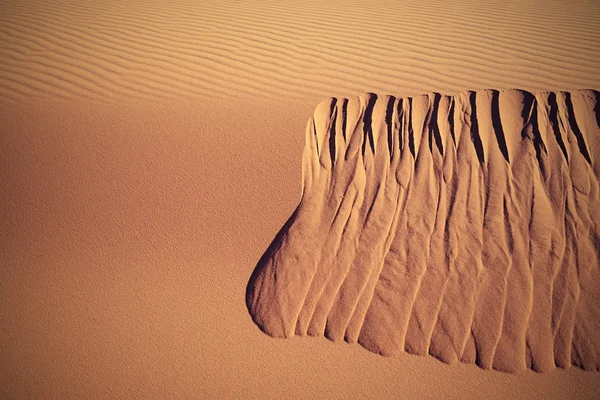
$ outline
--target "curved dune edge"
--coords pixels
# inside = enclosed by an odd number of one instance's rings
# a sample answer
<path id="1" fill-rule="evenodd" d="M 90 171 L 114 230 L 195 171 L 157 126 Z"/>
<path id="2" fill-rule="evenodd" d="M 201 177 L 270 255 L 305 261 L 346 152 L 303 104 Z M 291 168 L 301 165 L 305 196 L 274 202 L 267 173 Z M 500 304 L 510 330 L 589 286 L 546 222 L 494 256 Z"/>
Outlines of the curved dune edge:
<path id="1" fill-rule="evenodd" d="M 487 90 L 450 96 L 434 94 L 400 98 L 367 94 L 351 99 L 332 98 L 320 103 L 307 125 L 303 164 L 303 189 L 300 203 L 260 260 L 247 285 L 246 303 L 254 322 L 267 334 L 278 338 L 299 335 L 320 336 L 359 344 L 373 352 L 388 356 L 406 352 L 419 355 L 429 354 L 445 362 L 475 363 L 483 368 L 514 372 L 529 368 L 541 372 L 572 366 L 594 371 L 600 368 L 600 159 L 600 93 L 590 90 L 534 94 L 519 90 L 498 91 Z"/>

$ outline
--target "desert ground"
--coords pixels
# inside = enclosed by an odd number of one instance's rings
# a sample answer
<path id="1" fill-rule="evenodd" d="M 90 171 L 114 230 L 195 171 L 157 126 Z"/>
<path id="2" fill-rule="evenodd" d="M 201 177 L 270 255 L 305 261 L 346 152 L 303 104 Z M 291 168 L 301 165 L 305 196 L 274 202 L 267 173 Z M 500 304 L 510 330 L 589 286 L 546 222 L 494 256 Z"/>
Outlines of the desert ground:
<path id="1" fill-rule="evenodd" d="M 401 1 L 220 1 L 3 1 L 0 10 L 0 399 L 309 399 L 483 398 L 596 399 L 600 396 L 599 373 L 570 368 L 540 373 L 529 370 L 511 374 L 458 363 L 449 366 L 433 357 L 401 354 L 386 358 L 353 344 L 312 337 L 273 338 L 260 331 L 246 307 L 246 284 L 264 252 L 297 206 L 302 192 L 302 159 L 307 121 L 323 98 L 356 96 L 369 92 L 400 97 L 436 92 L 451 96 L 470 90 L 519 88 L 533 93 L 600 89 L 600 3 L 592 1 L 425 1 L 416 3 Z"/>

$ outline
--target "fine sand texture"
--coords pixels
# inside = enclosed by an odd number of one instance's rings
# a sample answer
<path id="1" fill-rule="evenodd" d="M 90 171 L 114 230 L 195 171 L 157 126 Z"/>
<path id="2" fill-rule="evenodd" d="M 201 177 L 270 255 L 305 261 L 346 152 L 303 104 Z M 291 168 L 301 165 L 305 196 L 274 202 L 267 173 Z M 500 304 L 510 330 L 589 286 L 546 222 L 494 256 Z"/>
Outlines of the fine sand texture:
<path id="1" fill-rule="evenodd" d="M 600 92 L 586 91 L 532 94 L 521 90 L 498 91 L 484 90 L 451 96 L 433 94 L 400 98 L 370 94 L 350 99 L 330 99 L 319 104 L 306 129 L 301 202 L 255 268 L 247 288 L 247 307 L 258 326 L 272 336 L 312 335 L 359 344 L 376 353 L 391 355 L 403 352 L 432 355 L 449 364 L 459 361 L 513 373 L 529 367 L 540 372 L 573 365 L 595 372 L 600 366 Z"/>
<path id="2" fill-rule="evenodd" d="M 585 370 L 593 364 L 594 328 L 593 292 L 595 264 L 579 262 L 594 252 L 598 153 L 589 110 L 600 86 L 600 2 L 592 0 L 421 0 L 169 0 L 1 0 L 0 5 L 0 400 L 207 399 L 600 399 L 599 372 Z M 386 245 L 416 265 L 420 291 L 440 292 L 421 296 L 413 278 L 388 282 L 415 291 L 414 313 L 401 314 L 409 305 L 385 305 L 385 298 L 409 299 L 357 274 L 345 286 L 367 284 L 374 297 L 367 310 L 366 298 L 346 289 L 332 319 L 311 327 L 310 303 L 303 310 L 283 298 L 306 285 L 305 275 L 277 295 L 288 310 L 272 319 L 277 309 L 252 311 L 274 336 L 295 336 L 281 340 L 262 333 L 248 311 L 246 293 L 254 268 L 301 200 L 307 206 L 308 192 L 299 185 L 309 167 L 318 174 L 310 192 L 324 195 L 305 216 L 332 209 L 340 194 L 320 191 L 349 181 L 357 202 L 338 211 L 351 215 L 354 232 L 338 243 L 353 251 L 324 253 L 307 269 L 323 275 L 342 254 L 368 268 L 384 254 L 385 274 L 400 272 L 401 263 L 386 264 Z M 322 100 L 336 97 L 334 136 L 321 128 L 333 115 L 330 101 L 318 107 L 317 120 L 319 150 L 302 162 L 306 123 Z M 315 236 L 301 240 L 316 243 L 297 256 L 315 257 L 319 248 L 334 248 L 339 226 L 307 227 L 298 230 Z M 351 137 L 359 151 L 347 162 L 340 154 L 350 119 L 374 130 Z M 359 94 L 377 93 L 370 118 L 360 117 Z M 294 334 L 299 333 L 347 337 L 391 357 L 383 357 L 359 345 Z M 491 274 L 483 257 L 502 257 L 511 270 Z M 377 174 L 396 156 L 399 184 L 391 173 Z M 374 205 L 367 227 L 357 227 L 369 201 Z M 410 231 L 412 235 L 377 240 L 378 233 Z M 478 322 L 465 338 L 466 321 L 451 318 L 471 316 Z M 341 176 L 352 161 L 358 169 L 356 176 Z M 396 95 L 388 117 L 386 93 Z M 345 107 L 347 127 L 337 129 Z M 478 289 L 471 303 L 451 299 L 471 296 Z M 436 273 L 429 265 L 455 268 Z M 360 309 L 365 321 L 347 315 Z M 530 106 L 538 115 L 519 115 Z M 514 135 L 522 122 L 525 136 Z M 524 327 L 524 312 L 534 324 Z M 438 297 L 439 310 L 427 303 Z M 264 281 L 265 295 L 275 287 Z M 500 281 L 496 297 L 489 288 Z M 528 263 L 540 267 L 527 274 Z M 373 318 L 403 319 L 390 323 Z M 474 282 L 474 271 L 486 282 Z"/>
<path id="3" fill-rule="evenodd" d="M 425 0 L 415 4 L 409 1 L 381 0 L 366 4 L 357 0 L 304 0 L 295 2 L 260 0 L 255 1 L 173 0 L 167 5 L 161 0 L 88 0 L 3 0 L 0 5 L 0 96 L 15 99 L 39 98 L 120 100 L 193 97 L 212 98 L 283 98 L 312 102 L 312 108 L 324 97 L 354 96 L 366 92 L 416 95 L 430 92 L 455 93 L 459 90 L 493 88 L 500 89 L 519 88 L 532 91 L 596 88 L 600 55 L 599 5 L 594 1 L 519 1 Z"/>

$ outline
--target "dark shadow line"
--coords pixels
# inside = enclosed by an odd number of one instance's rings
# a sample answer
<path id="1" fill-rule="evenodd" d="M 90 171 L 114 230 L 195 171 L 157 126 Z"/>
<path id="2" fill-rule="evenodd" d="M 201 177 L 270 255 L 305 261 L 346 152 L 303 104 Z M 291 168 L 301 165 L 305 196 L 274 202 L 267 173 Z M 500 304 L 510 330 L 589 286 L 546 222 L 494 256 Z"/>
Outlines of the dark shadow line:
<path id="1" fill-rule="evenodd" d="M 342 108 L 342 132 L 344 140 L 345 141 L 347 141 L 347 109 L 349 100 L 346 98 L 343 99 Z"/>
<path id="2" fill-rule="evenodd" d="M 595 98 L 594 112 L 597 125 L 600 129 L 600 92 L 596 91 L 597 90 L 592 90 L 592 92 Z"/>
<path id="3" fill-rule="evenodd" d="M 335 162 L 336 146 L 336 128 L 337 116 L 338 114 L 336 108 L 337 103 L 337 99 L 335 97 L 331 103 L 329 118 L 330 118 L 329 137 L 329 148 L 330 152 L 331 166 L 333 166 Z"/>
<path id="4" fill-rule="evenodd" d="M 579 149 L 583 156 L 587 161 L 591 165 L 592 164 L 590 155 L 582 133 L 578 126 L 575 116 L 570 92 L 565 92 L 565 100 L 567 111 L 569 124 L 577 140 Z"/>
<path id="5" fill-rule="evenodd" d="M 438 122 L 439 106 L 441 99 L 441 93 L 433 93 L 434 98 L 430 121 L 429 122 L 429 144 L 430 152 L 434 153 L 433 152 L 433 143 L 434 141 L 439 153 L 443 156 L 444 152 L 442 140 Z"/>
<path id="6" fill-rule="evenodd" d="M 408 121 L 408 139 L 409 149 L 414 159 L 416 157 L 414 138 L 414 134 L 412 120 L 413 112 L 412 107 L 413 109 L 413 103 L 412 98 L 408 98 L 409 105 L 408 110 L 409 110 Z"/>
<path id="7" fill-rule="evenodd" d="M 374 94 L 369 94 L 369 101 L 365 109 L 363 117 L 363 132 L 364 138 L 363 142 L 362 151 L 363 157 L 365 154 L 367 140 L 373 154 L 375 151 L 375 147 L 373 134 L 372 123 L 372 117 L 373 109 L 378 97 Z"/>
<path id="8" fill-rule="evenodd" d="M 530 122 L 533 132 L 533 143 L 536 154 L 536 157 L 543 177 L 546 178 L 547 176 L 546 166 L 543 159 L 542 154 L 543 153 L 547 154 L 547 149 L 542 137 L 539 129 L 538 112 L 538 103 L 535 97 L 532 106 Z"/>
<path id="9" fill-rule="evenodd" d="M 548 114 L 549 121 L 553 131 L 556 140 L 566 161 L 569 162 L 568 153 L 559 128 L 558 111 L 558 105 L 556 95 L 553 91 L 548 96 L 548 103 L 549 107 Z"/>
<path id="10" fill-rule="evenodd" d="M 404 145 L 404 130 L 405 116 L 403 108 L 404 100 L 404 98 L 400 98 L 398 99 L 397 108 L 399 126 L 398 149 L 400 151 L 403 149 Z"/>
<path id="11" fill-rule="evenodd" d="M 471 139 L 475 149 L 478 159 L 481 164 L 484 163 L 484 152 L 480 136 L 477 115 L 476 96 L 476 92 L 472 92 L 469 96 L 470 105 L 471 107 L 470 120 L 471 126 L 470 133 Z"/>
<path id="12" fill-rule="evenodd" d="M 499 107 L 499 90 L 492 90 L 491 108 L 492 124 L 494 132 L 498 145 L 503 156 L 507 162 L 511 162 L 510 161 L 509 155 L 507 147 L 505 134 L 503 130 L 500 114 Z"/>
<path id="13" fill-rule="evenodd" d="M 390 96 L 388 102 L 386 112 L 386 117 L 385 117 L 387 132 L 387 138 L 388 148 L 390 160 L 394 152 L 393 139 L 393 125 L 394 123 L 393 118 L 394 104 L 396 99 L 394 96 Z"/>
<path id="14" fill-rule="evenodd" d="M 455 147 L 456 147 L 455 125 L 454 125 L 455 101 L 455 96 L 452 96 L 450 100 L 450 105 L 448 114 L 447 119 L 449 124 L 451 137 Z"/>

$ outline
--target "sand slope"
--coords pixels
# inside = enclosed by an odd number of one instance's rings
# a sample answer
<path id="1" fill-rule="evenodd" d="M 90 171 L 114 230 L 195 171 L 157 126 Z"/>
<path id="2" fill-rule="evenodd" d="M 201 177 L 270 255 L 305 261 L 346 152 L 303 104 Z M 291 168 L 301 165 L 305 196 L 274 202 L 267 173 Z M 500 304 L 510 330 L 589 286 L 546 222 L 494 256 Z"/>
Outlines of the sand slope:
<path id="1" fill-rule="evenodd" d="M 455 97 L 436 94 L 400 98 L 370 94 L 351 99 L 333 99 L 320 103 L 307 126 L 303 165 L 303 193 L 300 204 L 256 267 L 247 288 L 247 304 L 254 321 L 267 333 L 274 336 L 308 335 L 359 343 L 371 351 L 387 355 L 402 353 L 430 354 L 446 362 L 475 362 L 481 367 L 513 372 L 529 367 L 539 372 L 574 365 L 590 371 L 600 368 L 600 170 L 600 93 L 588 91 L 531 94 L 521 90 L 500 91 L 464 92 Z"/>
<path id="2" fill-rule="evenodd" d="M 0 399 L 333 399 L 406 398 L 509 399 L 600 398 L 598 374 L 575 368 L 546 373 L 503 374 L 460 363 L 450 367 L 432 357 L 381 357 L 358 346 L 305 337 L 276 340 L 262 333 L 251 318 L 244 301 L 248 279 L 264 251 L 298 204 L 305 122 L 323 98 L 351 98 L 365 92 L 392 93 L 403 98 L 433 91 L 453 95 L 467 90 L 523 88 L 532 93 L 588 88 L 600 91 L 600 2 L 587 0 L 498 1 L 296 0 L 169 0 L 2 0 L 0 10 Z"/>

